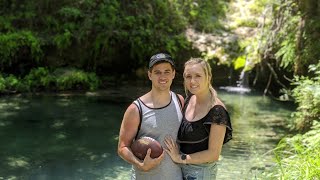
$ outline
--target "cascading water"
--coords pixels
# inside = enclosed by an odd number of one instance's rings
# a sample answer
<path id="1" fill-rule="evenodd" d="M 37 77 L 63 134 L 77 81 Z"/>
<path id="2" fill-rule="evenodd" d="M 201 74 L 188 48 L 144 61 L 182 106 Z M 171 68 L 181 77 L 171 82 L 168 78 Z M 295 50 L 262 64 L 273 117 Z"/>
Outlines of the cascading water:
<path id="1" fill-rule="evenodd" d="M 244 67 L 241 73 L 240 74 L 238 82 L 237 80 L 237 85 L 235 86 L 228 86 L 220 87 L 220 89 L 226 90 L 228 92 L 246 93 L 252 92 L 251 91 L 251 89 L 249 87 L 249 77 L 248 75 L 249 71 L 247 71 L 245 67 Z"/>
<path id="2" fill-rule="evenodd" d="M 244 66 L 240 74 L 239 79 L 237 82 L 236 86 L 229 86 L 221 87 L 219 88 L 227 91 L 230 92 L 244 93 L 248 93 L 252 91 L 251 90 L 249 86 L 249 74 L 248 74 L 250 69 L 251 63 L 252 65 L 250 58 L 247 56 L 246 55 L 245 62 Z M 249 45 L 246 50 L 248 52 L 252 49 Z"/>

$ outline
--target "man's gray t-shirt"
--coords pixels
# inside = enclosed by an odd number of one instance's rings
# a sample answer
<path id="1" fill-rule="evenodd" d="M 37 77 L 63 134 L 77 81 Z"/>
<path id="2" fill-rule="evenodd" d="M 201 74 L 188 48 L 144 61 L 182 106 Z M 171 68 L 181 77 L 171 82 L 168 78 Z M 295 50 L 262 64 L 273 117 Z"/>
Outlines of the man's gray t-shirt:
<path id="1" fill-rule="evenodd" d="M 165 148 L 164 140 L 165 136 L 169 135 L 176 141 L 178 130 L 181 122 L 182 116 L 180 104 L 178 98 L 175 93 L 171 92 L 171 99 L 170 103 L 166 106 L 161 108 L 152 108 L 148 107 L 139 99 L 133 102 L 137 105 L 141 107 L 142 117 L 141 127 L 138 133 L 137 139 L 141 137 L 146 136 L 151 137 L 158 141 Z M 169 155 L 165 153 L 165 157 L 159 166 L 147 172 L 141 171 L 133 166 L 131 179 L 142 180 L 182 180 L 182 174 L 180 166 L 172 161 Z"/>

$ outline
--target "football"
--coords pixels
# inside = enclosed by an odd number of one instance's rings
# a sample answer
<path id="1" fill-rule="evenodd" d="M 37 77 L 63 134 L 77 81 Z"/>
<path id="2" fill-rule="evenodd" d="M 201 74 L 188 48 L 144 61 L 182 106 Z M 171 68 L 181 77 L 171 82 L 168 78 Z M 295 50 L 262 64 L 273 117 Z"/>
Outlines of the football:
<path id="1" fill-rule="evenodd" d="M 149 148 L 151 149 L 151 152 L 150 157 L 152 158 L 156 158 L 160 156 L 162 154 L 163 150 L 163 149 L 160 143 L 154 139 L 153 138 L 144 136 L 134 141 L 133 142 L 131 145 L 131 149 L 134 155 L 141 160 L 144 160 L 145 157 Z"/>

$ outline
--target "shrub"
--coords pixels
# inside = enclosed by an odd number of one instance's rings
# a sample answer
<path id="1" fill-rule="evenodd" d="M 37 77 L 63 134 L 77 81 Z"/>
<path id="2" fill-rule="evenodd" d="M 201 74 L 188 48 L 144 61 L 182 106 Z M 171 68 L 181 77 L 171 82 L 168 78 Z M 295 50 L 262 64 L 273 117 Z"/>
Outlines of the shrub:
<path id="1" fill-rule="evenodd" d="M 24 83 L 28 88 L 28 90 L 32 91 L 36 91 L 49 89 L 49 87 L 54 87 L 55 85 L 55 78 L 51 75 L 50 74 L 48 69 L 44 67 L 39 67 L 31 70 L 29 74 L 24 77 Z"/>
<path id="2" fill-rule="evenodd" d="M 43 54 L 42 50 L 40 46 L 41 44 L 39 39 L 30 31 L 19 31 L 21 32 L 8 33 L 4 34 L 0 34 L 0 67 L 4 68 L 5 67 L 10 67 L 12 64 L 17 63 L 26 63 L 24 62 L 19 62 L 19 56 L 21 56 L 21 53 L 26 51 L 28 52 L 27 54 L 31 56 L 27 58 L 35 60 L 35 62 L 39 62 L 41 59 Z M 26 57 L 23 57 L 23 59 L 26 59 Z"/>
<path id="3" fill-rule="evenodd" d="M 302 179 L 300 180 L 309 179 L 318 179 L 320 174 L 320 138 L 320 123 L 314 120 L 314 124 L 311 130 L 304 134 L 299 134 L 294 136 L 294 137 L 282 139 L 275 150 L 275 153 L 277 160 L 278 165 L 274 168 L 274 172 L 267 175 L 271 179 Z"/>
<path id="4" fill-rule="evenodd" d="M 293 95 L 298 106 L 297 110 L 293 115 L 295 122 L 294 124 L 295 128 L 301 131 L 305 131 L 309 129 L 311 126 L 313 121 L 315 120 L 319 121 L 320 113 L 320 62 L 316 65 L 312 65 L 308 68 L 310 73 L 314 73 L 314 76 L 308 77 L 296 77 L 294 85 L 297 85 L 297 87 L 293 89 Z"/>
<path id="5" fill-rule="evenodd" d="M 97 76 L 93 73 L 88 73 L 81 70 L 79 70 L 71 68 L 72 69 L 59 69 L 55 71 L 56 79 L 57 86 L 59 90 L 70 90 L 74 89 L 85 90 L 85 89 L 94 90 L 98 88 L 100 82 Z"/>

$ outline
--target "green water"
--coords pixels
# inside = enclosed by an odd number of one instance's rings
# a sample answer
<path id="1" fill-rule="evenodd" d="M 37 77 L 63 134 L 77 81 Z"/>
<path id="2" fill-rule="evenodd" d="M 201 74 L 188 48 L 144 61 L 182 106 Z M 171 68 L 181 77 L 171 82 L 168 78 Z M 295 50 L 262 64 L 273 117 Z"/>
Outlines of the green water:
<path id="1" fill-rule="evenodd" d="M 118 180 L 129 179 L 130 171 L 130 165 L 117 156 L 116 152 L 118 131 L 124 111 L 134 97 L 142 93 L 136 90 L 133 98 L 116 90 L 111 93 L 107 92 L 95 94 L 74 95 L 51 95 L 0 97 L 0 179 L 65 180 L 87 180 L 114 179 Z M 290 115 L 292 108 L 286 104 L 281 104 L 268 98 L 257 95 L 246 95 L 218 92 L 221 98 L 227 106 L 231 116 L 234 130 L 233 139 L 223 147 L 219 170 L 218 179 L 253 179 L 261 174 L 264 170 L 273 165 L 271 149 L 275 147 L 277 142 L 284 132 L 282 125 Z"/>

